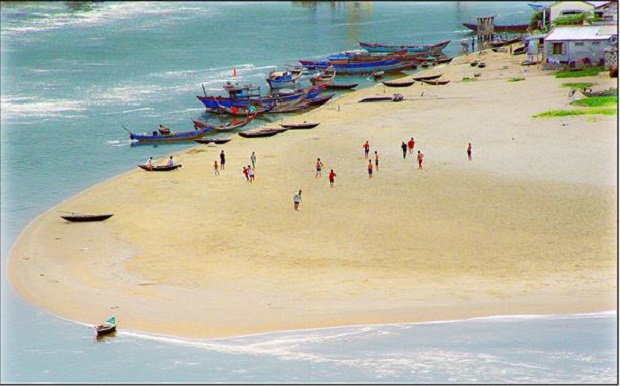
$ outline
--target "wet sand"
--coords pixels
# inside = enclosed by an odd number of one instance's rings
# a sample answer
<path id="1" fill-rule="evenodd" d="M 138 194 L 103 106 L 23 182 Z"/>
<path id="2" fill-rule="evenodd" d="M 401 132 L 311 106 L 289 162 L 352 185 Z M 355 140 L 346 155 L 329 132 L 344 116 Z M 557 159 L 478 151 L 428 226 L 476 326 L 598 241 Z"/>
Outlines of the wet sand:
<path id="1" fill-rule="evenodd" d="M 8 265 L 9 281 L 25 299 L 59 316 L 94 325 L 113 315 L 119 320 L 119 329 L 195 338 L 211 338 L 275 331 L 357 324 L 433 321 L 495 315 L 575 313 L 614 310 L 617 303 L 617 116 L 580 116 L 546 119 L 531 118 L 533 114 L 555 109 L 576 109 L 561 83 L 581 81 L 596 82 L 595 90 L 617 85 L 605 72 L 594 78 L 558 79 L 534 66 L 519 66 L 524 57 L 490 52 L 483 56 L 487 68 L 472 68 L 468 63 L 474 54 L 416 75 L 440 73 L 451 83 L 435 87 L 417 82 L 409 88 L 388 88 L 382 85 L 344 95 L 305 115 L 282 116 L 285 123 L 313 121 L 322 123 L 312 130 L 291 130 L 270 138 L 245 139 L 235 135 L 230 143 L 214 146 L 199 145 L 174 156 L 184 167 L 174 172 L 149 173 L 137 168 L 69 199 L 37 218 L 22 232 L 12 250 Z M 102 223 L 66 223 L 58 211 L 115 214 Z M 400 144 L 413 136 L 424 156 L 424 170 L 417 170 L 414 153 L 403 159 Z M 380 167 L 369 180 L 362 145 L 366 140 L 380 155 Z M 252 151 L 258 156 L 255 183 L 246 182 L 240 169 L 249 164 Z M 403 93 L 403 102 L 357 103 L 366 96 L 387 96 Z M 227 156 L 226 168 L 215 177 L 212 165 L 223 149 Z M 300 211 L 293 211 L 293 193 L 303 190 Z M 314 163 L 319 157 L 325 165 L 320 178 L 315 178 Z M 327 177 L 331 168 L 338 174 L 332 189 Z M 466 159 L 467 143 L 473 144 L 473 161 Z M 462 81 L 480 72 L 476 81 Z M 507 81 L 522 76 L 525 81 Z"/>

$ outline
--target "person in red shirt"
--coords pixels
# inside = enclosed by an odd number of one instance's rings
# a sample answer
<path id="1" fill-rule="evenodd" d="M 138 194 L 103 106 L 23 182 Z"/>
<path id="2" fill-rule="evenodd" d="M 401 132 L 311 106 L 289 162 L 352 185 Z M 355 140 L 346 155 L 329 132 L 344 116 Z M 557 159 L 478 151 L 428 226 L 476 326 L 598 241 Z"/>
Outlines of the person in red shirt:
<path id="1" fill-rule="evenodd" d="M 243 169 L 243 173 L 246 179 L 246 181 L 250 182 L 249 176 L 249 172 L 247 168 L 244 165 Z"/>
<path id="2" fill-rule="evenodd" d="M 336 175 L 332 168 L 329 175 L 330 188 L 331 187 L 335 186 L 334 185 Z"/>
<path id="3" fill-rule="evenodd" d="M 407 144 L 409 152 L 409 154 L 412 154 L 414 149 L 415 143 L 415 141 L 413 137 L 411 137 Z"/>
<path id="4" fill-rule="evenodd" d="M 368 159 L 369 152 L 370 150 L 370 146 L 368 141 L 367 140 L 363 146 L 365 155 L 365 159 Z"/>

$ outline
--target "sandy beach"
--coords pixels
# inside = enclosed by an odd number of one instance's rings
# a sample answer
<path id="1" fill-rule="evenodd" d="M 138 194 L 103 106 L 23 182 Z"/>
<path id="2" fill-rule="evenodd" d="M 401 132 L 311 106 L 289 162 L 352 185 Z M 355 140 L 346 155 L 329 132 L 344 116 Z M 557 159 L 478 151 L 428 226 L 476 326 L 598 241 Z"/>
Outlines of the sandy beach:
<path id="1" fill-rule="evenodd" d="M 63 318 L 94 325 L 116 315 L 120 329 L 191 338 L 215 338 L 276 331 L 361 324 L 433 321 L 497 315 L 577 313 L 615 310 L 617 302 L 617 116 L 590 115 L 541 119 L 531 115 L 555 109 L 574 109 L 564 82 L 596 82 L 595 90 L 617 85 L 605 72 L 596 77 L 559 79 L 535 66 L 520 66 L 523 56 L 489 52 L 484 57 L 486 68 L 470 67 L 471 54 L 413 76 L 441 73 L 450 84 L 435 87 L 417 82 L 409 88 L 374 87 L 349 93 L 301 116 L 282 115 L 284 123 L 321 122 L 314 130 L 290 130 L 274 137 L 247 139 L 235 135 L 229 143 L 216 146 L 199 145 L 174 156 L 184 167 L 174 172 L 149 173 L 137 168 L 68 199 L 35 219 L 20 235 L 12 249 L 7 269 L 9 283 L 27 300 Z M 66 223 L 59 212 L 114 213 L 113 218 L 101 223 Z M 424 156 L 424 170 L 418 170 L 414 153 L 404 159 L 399 145 L 413 137 Z M 369 180 L 362 145 L 366 140 L 380 157 L 379 168 Z M 247 183 L 241 172 L 254 150 L 257 156 L 255 183 Z M 405 96 L 402 102 L 357 103 L 366 96 L 390 96 L 396 92 Z M 212 165 L 223 149 L 227 156 L 226 168 L 215 177 Z M 293 210 L 293 194 L 302 189 L 301 210 Z M 324 164 L 321 178 L 315 178 L 314 163 L 319 157 Z M 327 176 L 332 168 L 337 175 L 333 189 Z M 473 160 L 467 160 L 467 143 L 473 143 Z M 477 81 L 462 81 L 479 73 Z M 277 127 L 279 120 L 264 127 Z M 526 80 L 508 82 L 518 76 Z"/>

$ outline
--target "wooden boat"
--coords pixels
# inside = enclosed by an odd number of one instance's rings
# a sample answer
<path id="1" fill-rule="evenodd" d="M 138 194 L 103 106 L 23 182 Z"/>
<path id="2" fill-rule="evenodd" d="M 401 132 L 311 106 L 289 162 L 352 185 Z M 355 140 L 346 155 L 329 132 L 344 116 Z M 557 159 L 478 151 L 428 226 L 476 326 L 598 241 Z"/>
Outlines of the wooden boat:
<path id="1" fill-rule="evenodd" d="M 470 62 L 470 66 L 472 67 L 476 67 L 479 63 L 479 61 L 478 60 L 474 60 Z"/>
<path id="2" fill-rule="evenodd" d="M 357 102 L 373 102 L 386 101 L 390 101 L 399 102 L 403 100 L 403 96 L 400 94 L 395 94 L 391 97 L 369 97 L 362 99 Z"/>
<path id="3" fill-rule="evenodd" d="M 163 165 L 153 166 L 151 169 L 149 166 L 141 164 L 142 165 L 137 165 L 142 169 L 148 171 L 169 171 L 178 169 L 178 168 L 182 167 L 182 164 L 176 164 L 171 166 L 167 165 Z"/>
<path id="4" fill-rule="evenodd" d="M 442 74 L 437 74 L 439 75 L 431 75 L 427 76 L 413 77 L 413 80 L 416 81 L 422 81 L 433 80 L 438 78 L 442 76 Z"/>
<path id="5" fill-rule="evenodd" d="M 416 82 L 414 81 L 398 82 L 388 81 L 384 81 L 382 82 L 385 86 L 392 87 L 408 87 L 414 84 Z"/>
<path id="6" fill-rule="evenodd" d="M 414 58 L 408 58 L 404 56 L 399 56 L 395 55 L 390 59 L 381 58 L 371 61 L 356 61 L 344 59 L 337 61 L 308 61 L 300 60 L 301 63 L 307 66 L 312 66 L 315 68 L 326 68 L 329 66 L 333 66 L 339 75 L 349 75 L 353 74 L 357 75 L 364 74 L 370 74 L 377 71 L 392 72 L 398 72 L 414 68 L 417 66 Z"/>
<path id="7" fill-rule="evenodd" d="M 289 124 L 280 124 L 281 127 L 289 129 L 311 129 L 319 125 L 321 123 L 308 123 L 304 121 L 303 123 Z"/>
<path id="8" fill-rule="evenodd" d="M 509 32 L 516 33 L 526 33 L 529 28 L 529 24 L 502 25 L 494 24 L 494 31 L 497 33 Z M 478 32 L 478 25 L 475 23 L 463 23 L 463 26 L 473 31 Z"/>
<path id="9" fill-rule="evenodd" d="M 522 38 L 518 37 L 510 39 L 498 39 L 494 40 L 489 43 L 491 46 L 497 48 L 515 43 L 516 43 L 522 40 Z"/>
<path id="10" fill-rule="evenodd" d="M 238 134 L 243 137 L 245 138 L 249 138 L 268 137 L 273 136 L 281 132 L 288 130 L 289 129 L 263 129 L 261 130 L 249 132 L 239 132 Z"/>
<path id="11" fill-rule="evenodd" d="M 290 71 L 279 71 L 281 72 L 272 71 L 266 79 L 271 89 L 277 89 L 281 88 L 294 87 L 299 81 L 301 77 L 301 73 L 294 73 Z"/>
<path id="12" fill-rule="evenodd" d="M 385 73 L 384 71 L 375 71 L 370 75 L 375 79 L 379 79 L 383 77 Z"/>
<path id="13" fill-rule="evenodd" d="M 482 68 L 486 67 L 486 65 L 484 61 L 479 61 L 481 62 L 478 62 L 477 66 L 478 68 Z"/>
<path id="14" fill-rule="evenodd" d="M 446 40 L 432 45 L 417 44 L 413 44 L 393 45 L 378 43 L 370 43 L 358 41 L 360 47 L 370 52 L 392 53 L 398 51 L 405 50 L 409 53 L 422 53 L 437 52 L 443 50 L 452 40 Z"/>
<path id="15" fill-rule="evenodd" d="M 333 66 L 328 66 L 325 70 L 318 74 L 312 77 L 310 80 L 313 85 L 331 84 L 335 78 L 336 75 L 336 71 Z"/>
<path id="16" fill-rule="evenodd" d="M 218 131 L 230 131 L 242 127 L 246 125 L 254 119 L 258 114 L 254 113 L 246 116 L 245 120 L 238 121 L 234 118 L 231 122 L 227 122 L 223 124 L 215 126 L 211 126 L 213 130 Z M 196 129 L 208 126 L 205 123 L 191 119 Z"/>
<path id="17" fill-rule="evenodd" d="M 86 214 L 73 214 L 69 215 L 65 215 L 59 216 L 62 218 L 70 222 L 96 222 L 103 221 L 113 216 L 113 214 L 104 214 L 92 215 Z"/>
<path id="18" fill-rule="evenodd" d="M 319 106 L 324 104 L 328 101 L 334 96 L 335 96 L 335 93 L 331 93 L 323 96 L 319 96 L 315 98 L 306 101 L 307 106 Z"/>
<path id="19" fill-rule="evenodd" d="M 232 138 L 202 138 L 204 139 L 199 139 L 195 140 L 195 142 L 203 144 L 207 144 L 211 143 L 218 144 L 224 144 L 232 140 L 230 139 Z"/>
<path id="20" fill-rule="evenodd" d="M 513 48 L 512 55 L 518 55 L 525 54 L 527 51 L 527 46 L 520 46 L 522 47 L 518 47 L 514 49 Z"/>
<path id="21" fill-rule="evenodd" d="M 111 317 L 113 318 L 110 318 L 104 323 L 95 327 L 95 329 L 97 336 L 107 335 L 116 332 L 116 328 L 117 326 L 115 317 Z"/>
<path id="22" fill-rule="evenodd" d="M 422 80 L 422 82 L 423 82 L 430 85 L 445 85 L 449 83 L 451 81 L 449 80 L 442 81 L 438 80 Z"/>
<path id="23" fill-rule="evenodd" d="M 613 96 L 615 96 L 619 93 L 617 89 L 610 88 L 609 90 L 597 91 L 592 91 L 591 89 L 587 89 L 581 90 L 581 92 L 584 96 L 589 97 Z"/>
<path id="24" fill-rule="evenodd" d="M 357 83 L 347 84 L 338 84 L 330 83 L 332 84 L 328 84 L 326 88 L 328 89 L 341 90 L 346 90 L 354 88 L 358 86 L 358 84 Z"/>
<path id="25" fill-rule="evenodd" d="M 156 129 L 150 134 L 139 134 L 131 132 L 125 128 L 125 130 L 129 132 L 131 141 L 134 141 L 144 143 L 167 142 L 192 141 L 208 134 L 213 128 L 213 126 L 207 126 L 207 127 L 191 131 L 177 132 L 173 132 L 169 134 L 160 134 Z"/>

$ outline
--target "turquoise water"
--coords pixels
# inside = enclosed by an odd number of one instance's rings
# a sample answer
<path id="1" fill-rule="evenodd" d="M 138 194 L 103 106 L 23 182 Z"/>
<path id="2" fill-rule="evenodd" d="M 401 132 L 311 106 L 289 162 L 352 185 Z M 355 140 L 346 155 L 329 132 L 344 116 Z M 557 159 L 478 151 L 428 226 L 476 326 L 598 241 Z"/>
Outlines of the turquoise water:
<path id="1" fill-rule="evenodd" d="M 7 285 L 4 269 L 8 252 L 20 231 L 38 215 L 84 189 L 131 169 L 149 156 L 159 157 L 194 146 L 189 144 L 132 147 L 122 125 L 139 132 L 151 131 L 160 122 L 178 130 L 191 130 L 190 117 L 217 122 L 220 118 L 208 116 L 195 96 L 204 91 L 216 94 L 237 69 L 236 81 L 268 86 L 263 81 L 268 72 L 300 59 L 319 58 L 338 51 L 356 49 L 355 39 L 389 43 L 434 43 L 451 38 L 453 42 L 445 51 L 449 55 L 460 51 L 459 40 L 471 36 L 461 23 L 475 20 L 476 16 L 495 14 L 499 24 L 527 23 L 531 11 L 525 2 L 256 2 L 173 2 L 79 2 L 70 6 L 68 2 L 44 2 L 1 6 L 1 133 L 2 325 L 2 382 L 223 382 L 227 383 L 312 382 L 484 383 L 506 382 L 529 383 L 614 383 L 617 379 L 616 313 L 537 318 L 500 318 L 432 324 L 365 326 L 263 335 L 226 340 L 193 342 L 123 331 L 113 339 L 95 342 L 91 328 L 58 318 L 25 302 Z M 365 78 L 350 78 L 364 88 L 375 83 Z"/>

